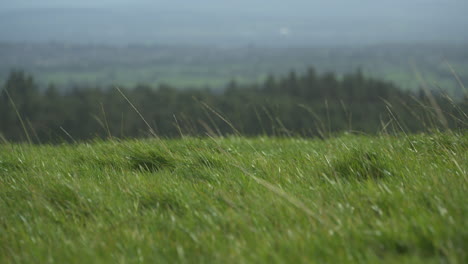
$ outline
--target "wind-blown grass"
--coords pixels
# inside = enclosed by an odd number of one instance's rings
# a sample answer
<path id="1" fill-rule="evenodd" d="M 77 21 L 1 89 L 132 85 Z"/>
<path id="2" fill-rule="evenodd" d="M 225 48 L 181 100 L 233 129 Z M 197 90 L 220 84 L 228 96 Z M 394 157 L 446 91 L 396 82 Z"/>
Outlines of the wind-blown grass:
<path id="1" fill-rule="evenodd" d="M 451 263 L 466 263 L 468 259 L 468 204 L 467 200 L 468 134 L 443 133 L 406 136 L 365 136 L 345 135 L 326 140 L 239 137 L 206 139 L 103 141 L 60 146 L 0 145 L 0 263 L 165 263 L 188 262 L 231 263 L 374 263 L 378 262 Z"/>

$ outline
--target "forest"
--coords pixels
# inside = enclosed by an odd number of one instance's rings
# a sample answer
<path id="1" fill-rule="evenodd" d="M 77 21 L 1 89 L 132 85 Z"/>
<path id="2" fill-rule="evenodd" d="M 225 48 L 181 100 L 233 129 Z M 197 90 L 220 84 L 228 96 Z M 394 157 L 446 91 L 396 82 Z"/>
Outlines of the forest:
<path id="1" fill-rule="evenodd" d="M 138 138 L 151 136 L 168 137 L 238 135 L 251 136 L 264 135 L 273 136 L 316 137 L 324 138 L 337 133 L 346 132 L 373 134 L 384 133 L 409 133 L 447 129 L 458 130 L 467 128 L 468 97 L 454 99 L 440 91 L 430 91 L 423 87 L 416 91 L 405 91 L 390 82 L 364 76 L 360 70 L 343 75 L 340 79 L 333 72 L 319 73 L 311 67 L 303 73 L 292 71 L 283 76 L 271 75 L 262 83 L 241 84 L 231 80 L 222 90 L 198 89 L 181 89 L 164 84 L 156 86 L 140 84 L 130 88 L 114 85 L 105 87 L 81 85 L 67 90 L 51 84 L 45 89 L 40 88 L 33 76 L 23 71 L 11 71 L 0 93 L 0 134 L 3 141 L 39 143 L 56 143 L 87 140 L 95 138 Z"/>

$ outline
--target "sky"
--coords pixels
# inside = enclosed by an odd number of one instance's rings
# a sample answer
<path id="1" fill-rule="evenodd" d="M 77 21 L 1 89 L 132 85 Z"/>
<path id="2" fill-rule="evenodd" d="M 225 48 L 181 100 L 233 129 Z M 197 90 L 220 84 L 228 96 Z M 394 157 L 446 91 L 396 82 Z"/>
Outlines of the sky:
<path id="1" fill-rule="evenodd" d="M 42 0 L 38 1 L 24 0 L 16 0 L 7 2 L 3 1 L 2 5 L 10 7 L 20 7 L 22 8 L 33 7 L 107 7 L 113 5 L 173 5 L 177 6 L 190 5 L 194 6 L 196 5 L 231 6 L 236 6 L 250 4 L 261 5 L 259 4 L 282 6 L 300 5 L 305 6 L 309 5 L 338 4 L 349 3 L 355 5 L 365 5 L 387 3 L 397 5 L 403 3 L 435 4 L 438 5 L 461 5 L 467 1 L 463 0 L 386 0 L 239 0 L 235 1 L 227 0 L 158 0 L 82 0 L 78 1 L 74 0 Z"/>
<path id="2" fill-rule="evenodd" d="M 468 9 L 468 1 L 464 0 L 238 0 L 234 1 L 230 0 L 82 0 L 78 1 L 74 0 L 41 0 L 37 1 L 21 0 L 7 1 L 3 0 L 0 4 L 4 9 L 27 8 L 97 8 L 116 9 L 120 8 L 131 9 L 157 9 L 171 11 L 214 12 L 239 14 L 268 15 L 295 14 L 304 15 L 309 14 L 338 15 L 342 14 L 366 16 L 394 16 L 399 13 L 402 15 L 417 14 L 417 16 L 432 15 L 437 11 L 443 20 L 444 16 L 461 15 Z"/>
<path id="3" fill-rule="evenodd" d="M 235 42 L 240 44 L 255 43 L 261 44 L 276 42 L 286 44 L 331 43 L 424 42 L 468 42 L 468 20 L 465 14 L 468 9 L 468 0 L 235 0 L 72 0 L 16 0 L 12 1 L 0 0 L 0 41 L 32 41 L 103 42 L 107 40 L 114 43 L 140 42 L 195 43 L 220 43 Z"/>

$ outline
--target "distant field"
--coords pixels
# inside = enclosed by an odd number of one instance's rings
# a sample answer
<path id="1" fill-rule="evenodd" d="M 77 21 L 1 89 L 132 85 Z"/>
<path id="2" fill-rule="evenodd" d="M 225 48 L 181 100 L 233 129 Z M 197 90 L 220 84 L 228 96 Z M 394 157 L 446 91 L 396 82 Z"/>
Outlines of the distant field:
<path id="1" fill-rule="evenodd" d="M 406 136 L 366 136 L 344 135 L 326 140 L 308 140 L 296 138 L 246 138 L 238 137 L 203 139 L 190 138 L 166 140 L 97 141 L 73 145 L 49 145 L 35 146 L 11 144 L 0 144 L 0 263 L 397 263 L 467 263 L 468 225 L 467 181 L 468 159 L 468 134 L 437 133 Z"/>
<path id="2" fill-rule="evenodd" d="M 442 89 L 458 95 L 463 93 L 450 67 L 457 73 L 464 84 L 468 84 L 468 45 L 385 45 L 363 46 L 312 47 L 302 47 L 280 48 L 248 46 L 242 47 L 176 46 L 138 45 L 121 47 L 89 45 L 33 44 L 0 44 L 0 80 L 4 80 L 11 69 L 23 69 L 35 76 L 43 86 L 53 82 L 60 87 L 67 87 L 81 85 L 97 85 L 106 86 L 114 84 L 133 86 L 141 83 L 155 85 L 166 83 L 180 88 L 193 87 L 205 87 L 218 88 L 223 87 L 232 79 L 245 83 L 262 82 L 268 74 L 285 75 L 291 70 L 304 71 L 309 67 L 314 67 L 320 72 L 331 71 L 340 74 L 352 72 L 361 69 L 366 75 L 392 81 L 404 89 L 418 89 L 422 84 L 422 78 L 431 89 Z"/>

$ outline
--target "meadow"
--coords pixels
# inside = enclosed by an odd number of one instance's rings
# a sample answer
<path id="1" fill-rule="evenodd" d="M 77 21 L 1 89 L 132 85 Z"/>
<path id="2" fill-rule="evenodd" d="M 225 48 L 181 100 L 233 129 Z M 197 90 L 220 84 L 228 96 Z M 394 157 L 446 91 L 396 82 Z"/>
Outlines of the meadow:
<path id="1" fill-rule="evenodd" d="M 468 263 L 468 225 L 467 181 L 468 159 L 468 135 L 462 131 L 408 135 L 374 135 L 343 134 L 327 139 L 315 139 L 235 136 L 208 138 L 183 137 L 179 139 L 99 140 L 72 144 L 36 145 L 4 143 L 0 147 L 0 263 L 396 263 Z"/>

